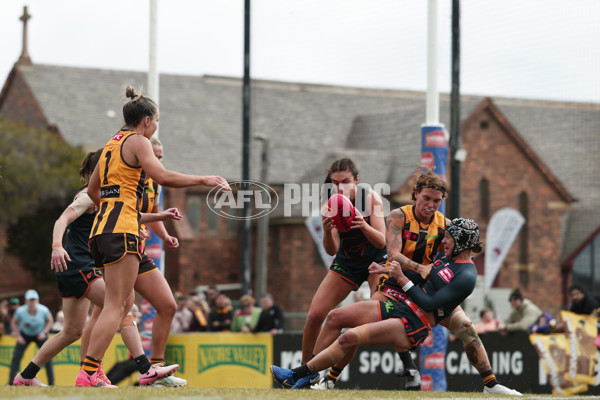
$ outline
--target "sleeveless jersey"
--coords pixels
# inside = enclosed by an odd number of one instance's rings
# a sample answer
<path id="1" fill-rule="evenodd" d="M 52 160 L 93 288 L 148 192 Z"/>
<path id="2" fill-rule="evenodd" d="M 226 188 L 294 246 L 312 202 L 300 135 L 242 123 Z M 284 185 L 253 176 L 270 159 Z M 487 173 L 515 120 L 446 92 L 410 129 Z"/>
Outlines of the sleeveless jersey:
<path id="1" fill-rule="evenodd" d="M 140 213 L 151 213 L 154 207 L 155 203 L 158 199 L 159 191 L 159 187 L 158 183 L 154 182 L 151 178 L 147 176 L 144 185 L 142 197 L 140 200 Z M 141 224 L 141 228 L 144 232 L 148 230 L 147 224 Z M 145 249 L 145 245 L 146 239 L 142 239 L 142 249 Z"/>
<path id="2" fill-rule="evenodd" d="M 379 258 L 384 257 L 387 253 L 386 247 L 379 249 L 372 245 L 364 234 L 360 229 L 352 229 L 347 232 L 342 232 L 338 231 L 340 242 L 340 246 L 333 262 L 341 263 L 347 266 L 364 266 L 368 267 L 370 263 Z M 357 209 L 364 217 L 365 222 L 370 225 L 370 216 L 366 216 L 369 212 L 366 202 L 368 191 L 365 187 L 359 186 L 359 191 L 355 196 L 361 196 L 361 201 Z"/>
<path id="3" fill-rule="evenodd" d="M 144 180 L 144 185 L 142 197 L 140 200 L 140 205 L 139 209 L 140 213 L 151 213 L 155 204 L 158 199 L 157 197 L 159 193 L 159 187 L 158 183 L 154 182 L 151 178 L 147 176 L 145 182 Z"/>
<path id="4" fill-rule="evenodd" d="M 402 246 L 401 253 L 408 258 L 420 264 L 427 265 L 431 264 L 439 249 L 445 233 L 445 216 L 437 210 L 428 224 L 421 224 L 414 213 L 414 205 L 407 205 L 400 208 L 405 217 L 405 221 L 402 233 Z M 405 276 L 415 283 L 420 283 L 424 281 L 419 274 L 411 271 L 403 270 Z M 385 264 L 388 269 L 390 260 Z"/>
<path id="5" fill-rule="evenodd" d="M 434 312 L 437 323 L 451 315 L 454 309 L 458 306 L 473 292 L 477 278 L 477 271 L 475 266 L 471 261 L 463 260 L 454 260 L 444 256 L 434 262 L 429 278 L 421 287 L 417 286 L 413 286 L 407 293 L 410 299 L 414 301 L 421 308 L 426 311 L 432 311 Z"/>
<path id="6" fill-rule="evenodd" d="M 131 131 L 119 131 L 106 145 L 98 162 L 101 194 L 100 207 L 95 219 L 90 238 L 102 234 L 127 233 L 139 236 L 140 223 L 139 202 L 142 196 L 144 182 L 147 176 L 140 166 L 135 167 L 128 164 L 122 159 L 122 147 L 126 140 L 137 133 Z"/>
<path id="7" fill-rule="evenodd" d="M 88 240 L 93 224 L 96 212 L 93 213 L 84 213 L 76 219 L 67 227 L 66 236 L 66 242 L 64 247 L 72 261 L 67 260 L 67 270 L 61 272 L 56 270 L 56 275 L 70 275 L 84 269 L 94 268 L 94 261 L 89 251 L 88 244 Z M 77 194 L 83 191 L 87 187 L 87 183 L 79 190 Z"/>
<path id="8" fill-rule="evenodd" d="M 405 216 L 405 222 L 402 235 L 402 254 L 416 262 L 425 265 L 431 264 L 434 258 L 437 253 L 445 234 L 445 216 L 437 210 L 431 220 L 426 224 L 419 221 L 414 213 L 414 205 L 408 205 L 401 208 Z"/>

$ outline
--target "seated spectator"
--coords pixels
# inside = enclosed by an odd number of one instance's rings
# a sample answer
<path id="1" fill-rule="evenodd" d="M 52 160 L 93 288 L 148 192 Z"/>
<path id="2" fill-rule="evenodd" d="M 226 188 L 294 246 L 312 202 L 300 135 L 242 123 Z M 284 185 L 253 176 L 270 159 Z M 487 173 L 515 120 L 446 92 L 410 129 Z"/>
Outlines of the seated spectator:
<path id="1" fill-rule="evenodd" d="M 208 305 L 203 298 L 203 293 L 200 297 L 199 295 L 193 296 L 188 301 L 188 307 L 193 315 L 189 326 L 187 330 L 189 332 L 197 332 L 208 331 Z"/>
<path id="2" fill-rule="evenodd" d="M 500 325 L 499 329 L 501 333 L 520 331 L 527 331 L 531 325 L 535 324 L 543 313 L 541 309 L 529 300 L 523 297 L 519 289 L 516 289 L 510 294 L 509 299 L 510 303 L 513 310 L 505 321 Z"/>
<path id="3" fill-rule="evenodd" d="M 211 311 L 215 308 L 216 304 L 216 299 L 220 293 L 216 286 L 209 286 L 207 290 L 206 289 L 205 297 Z"/>
<path id="4" fill-rule="evenodd" d="M 253 332 L 269 332 L 273 335 L 283 332 L 284 324 L 284 315 L 282 309 L 274 303 L 273 297 L 267 293 L 261 298 L 260 302 L 262 310 L 257 324 L 253 330 Z"/>
<path id="5" fill-rule="evenodd" d="M 7 299 L 3 299 L 0 303 L 0 319 L 3 323 L 4 321 L 8 315 L 8 306 L 9 302 Z M 4 324 L 4 323 L 0 324 L 0 337 L 5 333 L 5 329 Z"/>
<path id="6" fill-rule="evenodd" d="M 12 326 L 11 324 L 13 316 L 16 311 L 20 306 L 20 302 L 19 298 L 14 297 L 9 299 L 8 312 L 5 316 L 4 319 L 4 330 L 5 334 L 9 335 L 12 334 Z"/>
<path id="7" fill-rule="evenodd" d="M 232 322 L 233 314 L 233 309 L 231 303 L 231 301 L 227 295 L 221 293 L 217 297 L 215 303 L 215 308 L 212 309 L 209 314 L 209 327 L 210 331 L 230 331 Z"/>
<path id="8" fill-rule="evenodd" d="M 556 321 L 551 313 L 545 312 L 538 318 L 538 320 L 536 323 L 530 326 L 529 331 L 532 333 L 545 334 L 552 333 L 554 328 L 556 325 Z"/>
<path id="9" fill-rule="evenodd" d="M 56 315 L 56 318 L 50 329 L 50 333 L 59 333 L 64 327 L 64 312 L 61 310 L 59 310 Z"/>
<path id="10" fill-rule="evenodd" d="M 487 332 L 491 332 L 498 331 L 499 327 L 501 323 L 500 319 L 494 317 L 494 313 L 491 309 L 487 308 L 483 308 L 479 314 L 480 318 L 480 322 L 474 325 L 475 331 L 479 334 L 483 334 Z"/>
<path id="11" fill-rule="evenodd" d="M 183 295 L 179 294 L 177 298 L 178 303 L 177 305 L 177 309 L 174 316 L 171 327 L 171 333 L 182 333 L 187 332 L 190 326 L 192 320 L 194 316 L 192 312 L 188 307 L 188 297 Z"/>
<path id="12" fill-rule="evenodd" d="M 231 327 L 231 332 L 243 332 L 247 333 L 252 331 L 257 325 L 262 309 L 255 306 L 255 299 L 250 295 L 243 295 L 240 300 L 241 308 L 235 311 Z"/>
<path id="13" fill-rule="evenodd" d="M 593 297 L 588 294 L 582 286 L 577 284 L 573 284 L 569 289 L 569 293 L 572 302 L 569 310 L 574 313 L 581 314 L 591 315 L 596 309 L 600 308 L 600 303 Z"/>

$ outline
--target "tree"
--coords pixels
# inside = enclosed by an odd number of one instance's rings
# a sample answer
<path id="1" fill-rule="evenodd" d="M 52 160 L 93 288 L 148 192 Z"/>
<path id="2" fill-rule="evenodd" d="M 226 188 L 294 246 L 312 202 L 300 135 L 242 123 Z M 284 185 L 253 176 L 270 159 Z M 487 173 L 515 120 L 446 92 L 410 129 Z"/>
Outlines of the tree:
<path id="1" fill-rule="evenodd" d="M 67 202 L 81 184 L 78 180 L 79 167 L 84 154 L 81 150 L 65 144 L 56 133 L 29 128 L 20 123 L 15 124 L 0 117 L 0 229 L 7 230 L 9 242 L 6 250 L 21 257 L 24 267 L 33 270 L 38 277 L 39 262 L 43 258 L 47 264 L 50 258 L 51 240 L 51 233 L 54 222 Z"/>

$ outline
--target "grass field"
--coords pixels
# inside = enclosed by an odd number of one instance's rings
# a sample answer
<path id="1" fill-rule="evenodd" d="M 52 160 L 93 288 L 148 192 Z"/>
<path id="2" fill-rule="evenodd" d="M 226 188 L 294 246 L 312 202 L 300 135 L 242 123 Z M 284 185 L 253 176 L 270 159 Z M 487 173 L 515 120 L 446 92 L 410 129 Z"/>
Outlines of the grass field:
<path id="1" fill-rule="evenodd" d="M 267 389 L 233 389 L 211 388 L 154 388 L 124 387 L 116 389 L 86 388 L 81 388 L 62 386 L 44 388 L 4 386 L 0 393 L 0 399 L 50 399 L 54 398 L 67 399 L 125 399 L 134 400 L 141 399 L 145 400 L 162 399 L 172 400 L 193 398 L 203 400 L 238 399 L 258 399 L 262 400 L 279 399 L 311 400 L 328 399 L 392 399 L 396 400 L 431 399 L 473 399 L 500 400 L 510 398 L 509 396 L 491 395 L 480 393 L 443 392 L 410 392 L 366 390 L 332 390 L 328 391 Z M 578 396 L 560 397 L 548 395 L 523 395 L 523 399 L 567 399 L 571 400 L 598 399 L 598 396 Z"/>

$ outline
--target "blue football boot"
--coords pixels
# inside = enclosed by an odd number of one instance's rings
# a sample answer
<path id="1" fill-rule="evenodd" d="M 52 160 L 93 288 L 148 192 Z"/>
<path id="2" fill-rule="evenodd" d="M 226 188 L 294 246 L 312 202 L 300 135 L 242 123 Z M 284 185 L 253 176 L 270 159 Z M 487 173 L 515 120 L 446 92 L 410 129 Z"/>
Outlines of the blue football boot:
<path id="1" fill-rule="evenodd" d="M 270 369 L 274 380 L 279 383 L 285 388 L 291 388 L 296 383 L 293 378 L 293 374 L 292 370 L 282 368 L 272 365 Z"/>

